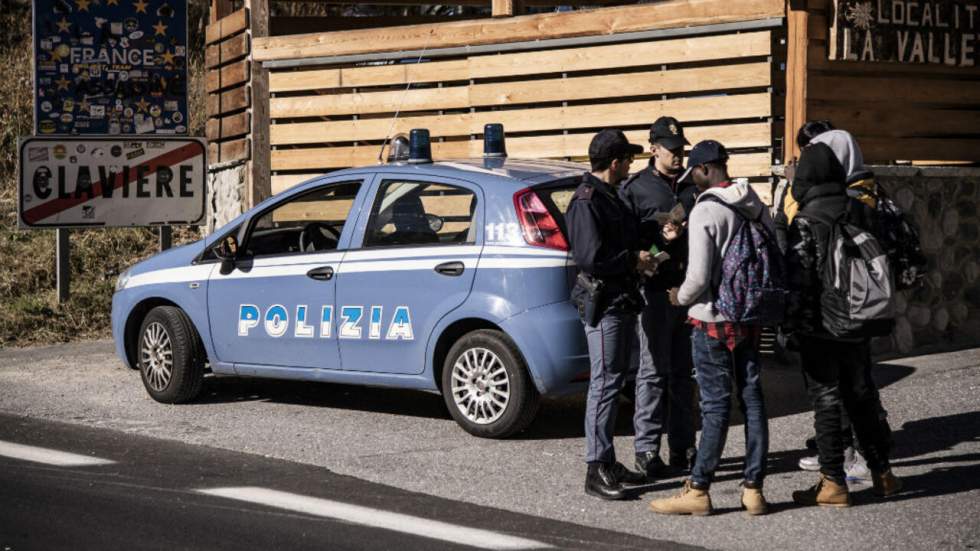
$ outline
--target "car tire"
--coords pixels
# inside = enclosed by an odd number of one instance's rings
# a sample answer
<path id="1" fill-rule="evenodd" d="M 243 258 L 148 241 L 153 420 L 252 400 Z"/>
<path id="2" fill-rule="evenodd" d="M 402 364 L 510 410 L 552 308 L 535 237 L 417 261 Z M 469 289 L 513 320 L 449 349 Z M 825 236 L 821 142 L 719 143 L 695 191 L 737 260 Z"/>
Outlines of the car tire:
<path id="1" fill-rule="evenodd" d="M 171 306 L 159 306 L 152 309 L 143 320 L 137 339 L 137 363 L 144 386 L 151 397 L 158 402 L 172 404 L 188 402 L 199 394 L 203 385 L 205 355 L 200 337 L 189 318 L 181 309 Z"/>
<path id="2" fill-rule="evenodd" d="M 466 334 L 453 345 L 446 357 L 442 372 L 442 392 L 446 405 L 452 416 L 461 427 L 472 435 L 487 438 L 505 438 L 525 430 L 533 420 L 539 408 L 540 396 L 532 381 L 523 357 L 514 342 L 502 332 L 497 330 L 477 330 Z"/>

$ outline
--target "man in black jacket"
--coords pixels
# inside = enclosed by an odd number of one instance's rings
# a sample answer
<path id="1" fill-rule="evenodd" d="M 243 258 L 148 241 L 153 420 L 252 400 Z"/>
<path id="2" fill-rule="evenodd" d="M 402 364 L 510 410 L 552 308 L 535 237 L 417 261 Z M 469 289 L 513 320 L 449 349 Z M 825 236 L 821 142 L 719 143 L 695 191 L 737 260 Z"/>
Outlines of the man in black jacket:
<path id="1" fill-rule="evenodd" d="M 634 424 L 637 428 L 635 447 L 637 469 L 651 479 L 664 475 L 666 467 L 660 456 L 661 436 L 666 431 L 670 450 L 669 465 L 675 469 L 688 470 L 692 466 L 695 448 L 694 382 L 692 378 L 691 327 L 687 322 L 687 308 L 670 305 L 666 291 L 683 283 L 688 260 L 688 239 L 679 220 L 665 222 L 665 217 L 680 204 L 685 214 L 693 208 L 697 193 L 696 186 L 690 182 L 682 183 L 677 181 L 683 169 L 684 146 L 688 144 L 679 121 L 671 117 L 661 117 L 651 126 L 650 139 L 652 156 L 648 167 L 632 176 L 621 188 L 620 197 L 640 222 L 640 248 L 649 250 L 654 246 L 670 255 L 670 259 L 659 266 L 657 273 L 644 281 L 643 290 L 646 305 L 641 314 L 638 329 L 640 351 L 636 382 L 636 404 Z"/>
<path id="2" fill-rule="evenodd" d="M 631 161 L 643 149 L 629 143 L 622 131 L 606 129 L 593 138 L 589 148 L 591 172 L 584 175 L 568 206 L 566 220 L 574 259 L 581 273 L 572 294 L 585 326 L 591 365 L 585 420 L 587 474 L 585 488 L 587 494 L 610 500 L 626 498 L 622 483 L 642 483 L 646 478 L 630 471 L 616 461 L 613 445 L 613 434 L 619 395 L 628 371 L 630 348 L 636 325 L 636 314 L 643 304 L 638 289 L 638 274 L 657 269 L 649 251 L 640 250 L 637 234 L 637 221 L 617 196 L 616 189 L 628 174 Z"/>
<path id="3" fill-rule="evenodd" d="M 830 147 L 819 142 L 806 148 L 802 153 L 791 192 L 801 208 L 789 226 L 787 264 L 792 295 L 784 329 L 798 340 L 803 372 L 815 415 L 816 441 L 821 474 L 818 483 L 810 489 L 792 493 L 798 504 L 845 507 L 852 504 L 845 478 L 841 410 L 846 410 L 872 474 L 875 494 L 886 497 L 901 490 L 901 481 L 892 474 L 889 464 L 889 430 L 879 413 L 880 405 L 875 385 L 870 375 L 870 345 L 867 337 L 843 338 L 834 336 L 824 327 L 821 300 L 824 291 L 821 273 L 826 262 L 832 227 L 823 221 L 846 216 L 849 223 L 874 233 L 874 213 L 865 205 L 846 196 L 846 171 Z"/>

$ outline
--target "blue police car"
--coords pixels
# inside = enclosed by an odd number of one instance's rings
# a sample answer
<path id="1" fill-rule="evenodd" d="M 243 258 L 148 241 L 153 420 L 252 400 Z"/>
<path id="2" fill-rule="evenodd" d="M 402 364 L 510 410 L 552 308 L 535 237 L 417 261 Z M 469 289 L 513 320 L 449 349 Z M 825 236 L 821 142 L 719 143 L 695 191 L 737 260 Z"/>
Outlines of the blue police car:
<path id="1" fill-rule="evenodd" d="M 414 131 L 409 161 L 333 172 L 298 185 L 259 204 L 204 239 L 154 256 L 128 269 L 118 279 L 112 305 L 112 328 L 118 354 L 127 365 L 140 371 L 145 388 L 155 400 L 166 403 L 188 402 L 200 392 L 206 370 L 216 374 L 407 388 L 439 392 L 455 420 L 472 435 L 503 438 L 525 429 L 537 412 L 540 396 L 580 391 L 588 379 L 588 358 L 581 321 L 568 299 L 575 274 L 565 235 L 563 214 L 585 166 L 566 162 L 509 159 L 492 151 L 488 158 L 432 163 L 426 131 Z"/>

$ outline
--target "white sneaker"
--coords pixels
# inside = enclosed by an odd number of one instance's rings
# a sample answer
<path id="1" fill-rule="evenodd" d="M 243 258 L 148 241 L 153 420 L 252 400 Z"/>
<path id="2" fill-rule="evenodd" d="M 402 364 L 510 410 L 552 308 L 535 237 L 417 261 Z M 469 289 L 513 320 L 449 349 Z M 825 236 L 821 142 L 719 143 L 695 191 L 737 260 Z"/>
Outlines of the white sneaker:
<path id="1" fill-rule="evenodd" d="M 819 471 L 820 466 L 818 456 L 811 456 L 809 457 L 805 457 L 800 459 L 798 463 L 799 468 L 802 470 L 816 472 L 814 471 Z"/>
<path id="2" fill-rule="evenodd" d="M 848 447 L 845 451 L 845 460 L 844 464 L 846 477 L 848 481 L 871 481 L 871 472 L 867 466 L 866 461 L 858 451 L 852 447 Z"/>

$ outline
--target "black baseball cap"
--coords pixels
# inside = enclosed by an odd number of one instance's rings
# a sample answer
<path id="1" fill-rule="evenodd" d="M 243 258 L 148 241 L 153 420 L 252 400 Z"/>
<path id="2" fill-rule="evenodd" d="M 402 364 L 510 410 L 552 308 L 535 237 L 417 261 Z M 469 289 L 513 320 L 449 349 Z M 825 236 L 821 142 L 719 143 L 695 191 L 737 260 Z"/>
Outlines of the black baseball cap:
<path id="1" fill-rule="evenodd" d="M 611 129 L 604 129 L 596 134 L 591 141 L 588 152 L 589 157 L 591 161 L 602 159 L 622 159 L 628 156 L 640 154 L 644 151 L 641 146 L 629 143 L 625 135 L 621 130 Z"/>
<path id="2" fill-rule="evenodd" d="M 688 156 L 687 164 L 687 168 L 683 174 L 679 177 L 678 182 L 686 181 L 690 176 L 694 168 L 707 163 L 722 163 L 727 162 L 729 156 L 724 146 L 720 143 L 714 140 L 704 140 L 693 146 Z"/>
<path id="3" fill-rule="evenodd" d="M 674 118 L 665 116 L 657 119 L 650 128 L 650 142 L 662 145 L 668 149 L 674 150 L 686 145 L 690 145 L 688 141 L 684 136 L 683 126 Z"/>

